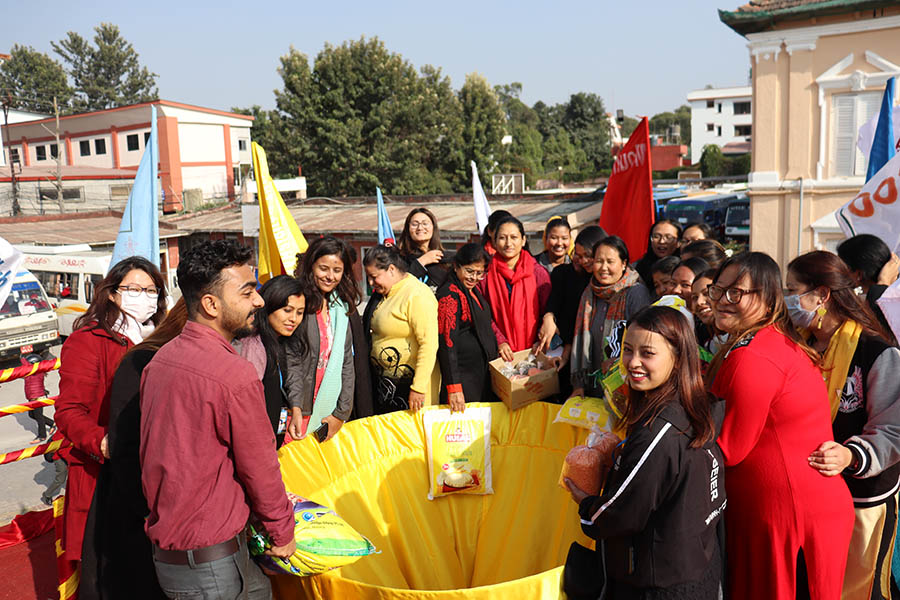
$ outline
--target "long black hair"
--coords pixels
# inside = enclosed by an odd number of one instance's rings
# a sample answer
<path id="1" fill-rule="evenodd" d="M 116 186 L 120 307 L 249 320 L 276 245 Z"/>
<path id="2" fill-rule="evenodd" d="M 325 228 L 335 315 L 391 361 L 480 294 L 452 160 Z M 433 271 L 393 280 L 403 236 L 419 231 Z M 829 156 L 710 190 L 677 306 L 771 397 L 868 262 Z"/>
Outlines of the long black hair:
<path id="1" fill-rule="evenodd" d="M 281 356 L 282 352 L 278 351 L 279 347 L 292 346 L 304 355 L 309 347 L 304 333 L 306 328 L 300 326 L 300 320 L 291 336 L 282 336 L 275 332 L 268 320 L 269 315 L 288 305 L 289 296 L 307 296 L 305 287 L 301 281 L 288 275 L 280 275 L 266 281 L 259 290 L 265 304 L 255 312 L 255 325 L 265 348 L 267 352 L 272 351 L 277 356 Z"/>
<path id="2" fill-rule="evenodd" d="M 166 294 L 165 283 L 159 269 L 147 259 L 139 256 L 133 256 L 121 260 L 111 268 L 104 279 L 95 286 L 92 301 L 86 312 L 73 323 L 73 330 L 96 323 L 96 326 L 124 345 L 125 343 L 119 335 L 114 334 L 113 329 L 122 312 L 118 305 L 112 300 L 111 295 L 117 293 L 123 279 L 133 270 L 137 269 L 145 272 L 153 281 L 159 292 L 157 300 L 157 310 L 150 319 L 154 326 L 158 325 L 166 315 Z"/>
<path id="3" fill-rule="evenodd" d="M 343 264 L 344 270 L 339 284 L 329 295 L 336 293 L 341 300 L 347 304 L 348 312 L 355 310 L 361 301 L 361 294 L 353 275 L 353 267 L 357 259 L 356 251 L 348 244 L 333 236 L 325 236 L 315 240 L 310 244 L 305 253 L 297 255 L 297 265 L 294 272 L 294 276 L 303 283 L 304 290 L 306 294 L 306 303 L 307 311 L 314 314 L 320 311 L 326 298 L 316 284 L 313 269 L 316 262 L 323 257 L 333 255 L 338 257 Z"/>

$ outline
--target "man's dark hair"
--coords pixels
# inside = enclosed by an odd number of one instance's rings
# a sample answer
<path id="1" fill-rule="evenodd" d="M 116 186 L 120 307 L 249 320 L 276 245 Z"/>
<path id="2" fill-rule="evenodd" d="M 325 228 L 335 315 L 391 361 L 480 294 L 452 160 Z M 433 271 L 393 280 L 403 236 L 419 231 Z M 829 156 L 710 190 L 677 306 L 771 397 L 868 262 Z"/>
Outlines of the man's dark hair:
<path id="1" fill-rule="evenodd" d="M 217 294 L 221 281 L 221 273 L 224 269 L 249 263 L 252 256 L 252 249 L 233 240 L 218 240 L 204 242 L 185 253 L 182 257 L 177 269 L 178 283 L 186 303 L 189 316 L 196 316 L 200 298 L 208 293 Z"/>

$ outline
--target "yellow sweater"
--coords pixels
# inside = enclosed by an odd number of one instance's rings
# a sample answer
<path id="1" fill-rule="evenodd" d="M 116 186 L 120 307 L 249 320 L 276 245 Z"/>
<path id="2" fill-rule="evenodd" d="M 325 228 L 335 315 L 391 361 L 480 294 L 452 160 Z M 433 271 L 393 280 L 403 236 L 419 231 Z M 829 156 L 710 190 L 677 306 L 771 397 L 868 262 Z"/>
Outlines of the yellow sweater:
<path id="1" fill-rule="evenodd" d="M 426 405 L 438 402 L 439 371 L 436 367 L 436 358 L 438 346 L 437 301 L 430 288 L 408 273 L 404 278 L 392 286 L 387 295 L 373 312 L 371 323 L 372 335 L 372 348 L 371 357 L 380 370 L 382 375 L 393 378 L 403 378 L 413 375 L 412 390 L 426 394 Z"/>

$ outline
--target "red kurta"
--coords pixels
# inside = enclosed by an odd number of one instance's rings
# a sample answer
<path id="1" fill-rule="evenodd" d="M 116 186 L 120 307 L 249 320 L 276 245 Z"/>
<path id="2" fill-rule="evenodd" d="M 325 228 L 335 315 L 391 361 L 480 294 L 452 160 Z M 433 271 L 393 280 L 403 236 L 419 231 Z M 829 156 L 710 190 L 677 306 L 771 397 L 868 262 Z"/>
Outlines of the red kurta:
<path id="1" fill-rule="evenodd" d="M 850 494 L 842 477 L 824 477 L 808 465 L 808 457 L 822 442 L 832 439 L 830 409 L 822 374 L 796 344 L 771 326 L 760 331 L 749 343 L 733 350 L 725 360 L 713 383 L 712 393 L 725 400 L 726 413 L 719 441 L 726 461 L 725 479 L 728 501 L 726 516 L 729 592 L 731 600 L 793 600 L 795 596 L 797 554 L 802 547 L 807 567 L 811 597 L 818 600 L 839 600 L 854 516 Z"/>
<path id="2" fill-rule="evenodd" d="M 59 397 L 55 406 L 55 421 L 61 432 L 74 446 L 61 452 L 69 465 L 65 504 L 64 527 L 62 542 L 70 560 L 80 560 L 85 527 L 103 457 L 100 448 L 101 439 L 106 435 L 109 419 L 109 394 L 113 376 L 122 357 L 133 344 L 124 338 L 114 339 L 102 330 L 85 327 L 73 332 L 62 346 L 59 389 Z"/>

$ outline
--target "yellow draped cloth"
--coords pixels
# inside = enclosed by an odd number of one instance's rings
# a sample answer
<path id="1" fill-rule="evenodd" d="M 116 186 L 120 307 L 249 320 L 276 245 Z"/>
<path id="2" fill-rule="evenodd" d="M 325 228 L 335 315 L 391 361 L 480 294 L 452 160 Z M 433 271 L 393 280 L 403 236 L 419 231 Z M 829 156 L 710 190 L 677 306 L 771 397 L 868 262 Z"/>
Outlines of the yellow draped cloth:
<path id="1" fill-rule="evenodd" d="M 428 500 L 428 473 L 422 415 L 405 411 L 348 422 L 332 441 L 319 445 L 311 436 L 283 447 L 279 454 L 286 489 L 332 508 L 353 527 L 372 541 L 380 553 L 360 559 L 354 564 L 314 577 L 301 578 L 285 575 L 273 579 L 276 599 L 316 598 L 465 600 L 481 599 L 520 600 L 561 598 L 562 566 L 572 540 L 589 547 L 593 543 L 581 533 L 577 507 L 568 493 L 556 484 L 567 451 L 584 440 L 588 431 L 565 424 L 551 424 L 560 407 L 538 402 L 512 412 L 501 403 L 478 403 L 492 409 L 491 443 L 494 495 L 460 495 Z"/>
<path id="2" fill-rule="evenodd" d="M 835 331 L 830 340 L 823 359 L 823 372 L 825 376 L 832 421 L 836 418 L 840 404 L 842 391 L 848 375 L 851 361 L 856 349 L 862 328 L 855 320 L 848 319 Z"/>

